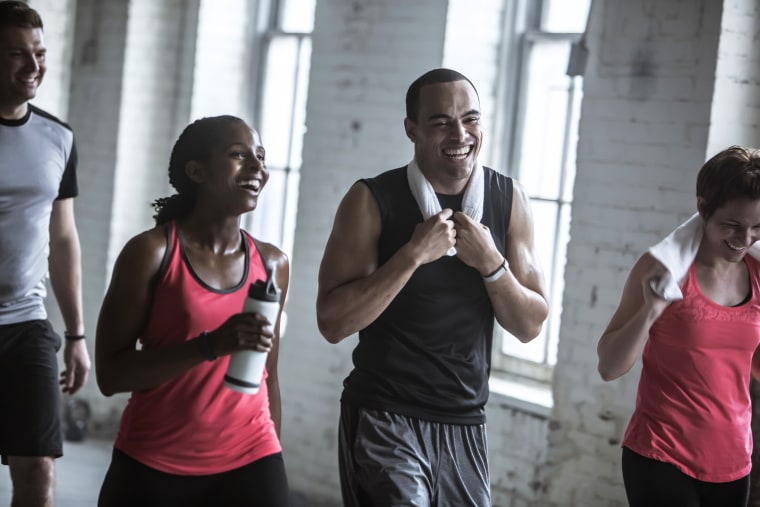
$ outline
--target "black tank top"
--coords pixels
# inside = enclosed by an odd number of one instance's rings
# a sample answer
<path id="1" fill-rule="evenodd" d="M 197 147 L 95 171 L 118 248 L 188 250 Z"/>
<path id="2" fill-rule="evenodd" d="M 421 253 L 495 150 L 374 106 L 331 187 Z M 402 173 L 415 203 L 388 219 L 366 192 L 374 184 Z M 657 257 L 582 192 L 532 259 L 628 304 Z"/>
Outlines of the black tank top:
<path id="1" fill-rule="evenodd" d="M 435 422 L 455 424 L 478 424 L 485 421 L 485 405 L 488 393 L 494 313 L 481 276 L 477 270 L 464 264 L 456 257 L 445 256 L 417 269 L 405 286 L 380 316 L 359 334 L 359 341 L 353 353 L 354 368 L 345 380 L 342 400 L 356 406 L 387 411 Z M 380 266 L 410 239 L 415 226 L 424 220 L 407 184 L 406 167 L 401 167 L 361 181 L 369 187 L 378 203 L 381 215 L 382 227 L 378 248 Z M 484 210 L 481 222 L 489 227 L 497 248 L 504 254 L 506 234 L 510 218 L 513 188 L 512 179 L 484 167 Z M 461 211 L 462 195 L 448 196 L 438 194 L 442 207 Z"/>

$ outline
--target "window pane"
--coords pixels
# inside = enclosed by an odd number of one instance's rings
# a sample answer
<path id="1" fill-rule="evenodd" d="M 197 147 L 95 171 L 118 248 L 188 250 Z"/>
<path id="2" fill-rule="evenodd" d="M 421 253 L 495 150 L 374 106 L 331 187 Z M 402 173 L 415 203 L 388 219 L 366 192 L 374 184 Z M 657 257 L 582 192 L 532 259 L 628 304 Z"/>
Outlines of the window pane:
<path id="1" fill-rule="evenodd" d="M 310 33 L 313 31 L 315 6 L 317 0 L 283 0 L 280 14 L 281 18 L 280 29 L 285 32 Z"/>
<path id="2" fill-rule="evenodd" d="M 267 183 L 258 200 L 257 207 L 251 215 L 250 230 L 256 237 L 279 246 L 282 244 L 282 222 L 287 188 L 286 175 L 282 168 L 267 164 L 270 174 Z"/>
<path id="3" fill-rule="evenodd" d="M 531 196 L 549 199 L 558 199 L 560 195 L 561 174 L 566 143 L 566 125 L 572 80 L 565 73 L 571 44 L 567 41 L 537 41 L 530 51 L 524 99 L 524 111 L 520 149 L 519 179 Z"/>
<path id="4" fill-rule="evenodd" d="M 581 105 L 583 94 L 581 77 L 573 77 L 571 80 L 571 113 L 568 124 L 568 136 L 567 153 L 565 163 L 565 172 L 562 193 L 562 199 L 566 202 L 572 201 L 572 196 L 576 171 L 576 165 L 578 138 L 579 124 Z"/>
<path id="5" fill-rule="evenodd" d="M 534 235 L 535 246 L 541 264 L 543 268 L 547 284 L 551 284 L 552 278 L 552 268 L 556 246 L 555 242 L 558 204 L 554 202 L 532 201 L 531 205 L 535 229 L 541 233 Z M 546 322 L 540 335 L 526 345 L 514 339 L 507 339 L 502 343 L 503 353 L 540 363 L 546 362 L 546 341 L 552 327 Z"/>
<path id="6" fill-rule="evenodd" d="M 267 66 L 265 76 L 262 115 L 260 122 L 260 133 L 262 137 L 262 141 L 267 151 L 267 163 L 272 167 L 288 167 L 291 142 L 291 122 L 293 118 L 295 81 L 298 61 L 298 39 L 294 37 L 280 37 L 272 40 L 267 58 Z"/>
<path id="7" fill-rule="evenodd" d="M 544 362 L 545 355 L 546 333 L 543 329 L 540 335 L 528 343 L 522 343 L 516 338 L 512 336 L 506 331 L 502 330 L 503 335 L 502 344 L 502 352 L 511 356 L 535 362 L 540 364 Z"/>
<path id="8" fill-rule="evenodd" d="M 262 105 L 261 131 L 262 139 L 267 150 L 267 158 L 270 165 L 295 169 L 300 168 L 303 136 L 305 132 L 305 116 L 311 48 L 311 40 L 293 36 L 285 36 L 272 38 L 267 59 L 267 66 Z"/>
<path id="9" fill-rule="evenodd" d="M 299 56 L 296 89 L 295 104 L 295 108 L 292 120 L 292 140 L 289 164 L 289 167 L 295 170 L 299 170 L 302 163 L 302 153 L 303 139 L 306 129 L 306 107 L 308 91 L 308 84 L 311 56 L 311 39 L 300 39 L 301 43 L 299 50 Z"/>
<path id="10" fill-rule="evenodd" d="M 544 271 L 546 281 L 550 283 L 552 279 L 551 274 L 556 246 L 555 241 L 557 234 L 558 203 L 550 201 L 542 201 L 532 200 L 530 204 L 532 212 L 534 225 L 534 241 L 539 260 Z"/>
<path id="11" fill-rule="evenodd" d="M 543 31 L 580 33 L 585 31 L 586 22 L 591 2 L 591 0 L 545 0 L 542 27 Z"/>
<path id="12" fill-rule="evenodd" d="M 566 246 L 569 240 L 570 205 L 547 201 L 532 201 L 531 206 L 536 230 L 540 230 L 541 234 L 535 234 L 535 246 L 542 265 L 547 286 L 550 312 L 540 335 L 527 344 L 523 344 L 505 332 L 501 350 L 506 354 L 539 363 L 552 365 L 556 364 L 562 304 L 562 295 L 564 287 L 564 270 L 566 259 Z"/>
<path id="13" fill-rule="evenodd" d="M 571 206 L 563 203 L 560 207 L 558 234 L 554 252 L 555 256 L 552 272 L 547 274 L 547 282 L 551 283 L 550 302 L 550 313 L 546 324 L 549 328 L 548 333 L 547 356 L 547 363 L 554 366 L 557 361 L 557 354 L 561 316 L 563 304 L 562 297 L 564 293 L 564 282 L 567 248 L 570 237 Z"/>

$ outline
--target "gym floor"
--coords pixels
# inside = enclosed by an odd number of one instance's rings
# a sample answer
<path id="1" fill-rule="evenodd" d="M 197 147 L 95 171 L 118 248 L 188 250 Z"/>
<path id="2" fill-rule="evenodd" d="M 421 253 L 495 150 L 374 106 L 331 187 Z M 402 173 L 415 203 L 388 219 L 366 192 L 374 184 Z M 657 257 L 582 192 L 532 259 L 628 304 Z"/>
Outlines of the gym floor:
<path id="1" fill-rule="evenodd" d="M 56 507 L 90 507 L 96 505 L 100 487 L 110 461 L 113 439 L 108 439 L 89 437 L 80 442 L 64 441 L 64 456 L 56 461 Z M 11 482 L 7 466 L 1 466 L 0 471 L 0 505 L 10 505 L 11 493 Z"/>

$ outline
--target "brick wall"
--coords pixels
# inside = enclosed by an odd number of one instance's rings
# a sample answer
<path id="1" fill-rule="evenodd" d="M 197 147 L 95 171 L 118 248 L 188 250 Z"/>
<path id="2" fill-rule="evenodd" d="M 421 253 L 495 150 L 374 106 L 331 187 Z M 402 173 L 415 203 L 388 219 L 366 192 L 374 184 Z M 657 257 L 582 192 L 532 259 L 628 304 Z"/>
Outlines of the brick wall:
<path id="1" fill-rule="evenodd" d="M 68 102 L 68 120 L 74 130 L 79 154 L 78 172 L 80 195 L 75 201 L 75 212 L 83 255 L 82 269 L 84 316 L 90 354 L 94 358 L 95 323 L 104 291 L 107 273 L 111 271 L 107 259 L 114 187 L 114 176 L 122 83 L 122 76 L 126 36 L 127 4 L 119 0 L 77 0 L 71 51 L 70 84 Z M 86 397 L 96 411 L 100 421 L 114 420 L 121 408 L 114 405 L 116 399 L 107 400 L 101 396 L 95 384 L 93 375 L 80 395 Z M 48 307 L 54 324 L 60 321 L 54 299 L 48 298 Z"/>
<path id="2" fill-rule="evenodd" d="M 33 100 L 34 104 L 65 120 L 68 114 L 69 88 L 73 39 L 74 8 L 76 0 L 34 0 L 27 3 L 40 14 L 43 22 L 44 41 L 48 51 L 46 57 L 48 69 L 37 97 Z"/>
<path id="3" fill-rule="evenodd" d="M 733 144 L 756 147 L 760 147 L 760 100 L 757 95 L 760 88 L 760 46 L 760 6 L 756 2 L 744 1 L 726 2 L 722 17 L 720 43 L 718 51 L 714 98 L 711 111 L 711 124 L 715 127 L 710 129 L 708 141 L 708 153 L 713 154 Z"/>
<path id="4" fill-rule="evenodd" d="M 113 207 L 114 213 L 109 250 L 110 267 L 126 241 L 136 234 L 154 225 L 151 203 L 155 198 L 175 193 L 168 185 L 168 162 L 172 147 L 182 128 L 189 122 L 194 58 L 198 3 L 175 0 L 156 2 L 149 0 L 131 0 L 130 5 L 119 127 Z"/>

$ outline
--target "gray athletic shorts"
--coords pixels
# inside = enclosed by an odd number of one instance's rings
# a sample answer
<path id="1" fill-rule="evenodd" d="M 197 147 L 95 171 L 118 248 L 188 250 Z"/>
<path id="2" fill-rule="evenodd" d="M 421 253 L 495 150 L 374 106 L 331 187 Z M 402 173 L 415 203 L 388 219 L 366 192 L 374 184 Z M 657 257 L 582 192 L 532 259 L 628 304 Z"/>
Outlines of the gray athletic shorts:
<path id="1" fill-rule="evenodd" d="M 341 485 L 344 505 L 348 507 L 383 506 L 487 507 L 491 506 L 486 434 L 485 424 L 473 425 L 457 425 L 430 422 L 383 411 L 361 409 L 342 402 L 339 430 L 339 462 Z"/>
<path id="2" fill-rule="evenodd" d="M 61 338 L 56 334 L 47 320 L 35 320 L 16 324 L 0 325 L 0 385 L 4 387 L 0 391 L 0 452 L 3 464 L 7 464 L 7 456 L 43 456 L 60 457 L 62 453 L 62 437 L 60 419 L 61 392 L 59 382 L 57 352 L 61 345 Z"/>

